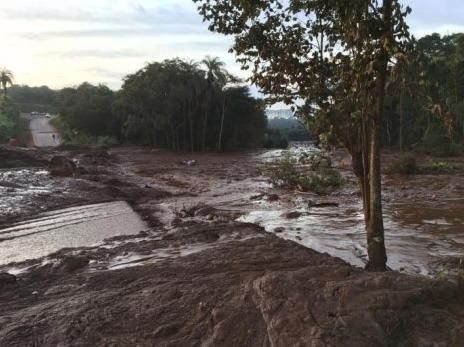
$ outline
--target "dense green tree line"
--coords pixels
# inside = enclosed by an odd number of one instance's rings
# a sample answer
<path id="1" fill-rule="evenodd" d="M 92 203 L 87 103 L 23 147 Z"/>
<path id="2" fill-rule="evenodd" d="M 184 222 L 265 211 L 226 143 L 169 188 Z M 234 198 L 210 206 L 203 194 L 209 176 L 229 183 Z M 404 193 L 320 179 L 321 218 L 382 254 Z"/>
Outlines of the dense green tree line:
<path id="1" fill-rule="evenodd" d="M 94 136 L 113 136 L 121 142 L 126 142 L 157 146 L 178 150 L 204 151 L 209 150 L 230 150 L 258 145 L 262 142 L 266 128 L 266 120 L 263 103 L 251 96 L 248 88 L 238 85 L 239 81 L 228 73 L 218 59 L 206 57 L 201 63 L 184 61 L 179 59 L 167 60 L 150 64 L 125 78 L 121 90 L 115 93 L 103 85 L 95 86 L 85 83 L 76 88 L 66 88 L 59 92 L 56 100 L 61 118 L 77 133 Z"/>
<path id="2" fill-rule="evenodd" d="M 34 111 L 41 112 L 56 113 L 56 98 L 59 91 L 53 90 L 46 86 L 36 87 L 32 87 L 25 85 L 12 85 L 8 90 L 7 94 L 15 105 L 16 105 L 19 111 L 23 113 L 29 113 Z"/>
<path id="3" fill-rule="evenodd" d="M 442 36 L 438 34 L 427 35 L 413 43 L 413 47 L 406 60 L 397 66 L 392 75 L 385 102 L 385 114 L 382 133 L 384 145 L 395 146 L 401 149 L 413 146 L 417 148 L 436 155 L 449 155 L 462 153 L 462 143 L 464 139 L 464 34 L 458 34 Z"/>

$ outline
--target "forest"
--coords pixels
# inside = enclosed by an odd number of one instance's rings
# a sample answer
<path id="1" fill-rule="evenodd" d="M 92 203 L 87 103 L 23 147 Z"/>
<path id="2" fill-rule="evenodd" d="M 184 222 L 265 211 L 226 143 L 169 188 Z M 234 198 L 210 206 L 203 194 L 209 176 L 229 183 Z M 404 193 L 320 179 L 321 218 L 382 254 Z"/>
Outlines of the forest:
<path id="1" fill-rule="evenodd" d="M 463 153 L 464 127 L 464 34 L 460 33 L 441 37 L 438 33 L 425 36 L 416 41 L 407 59 L 396 67 L 392 74 L 391 81 L 387 86 L 387 92 L 385 100 L 385 110 L 382 128 L 382 141 L 386 146 L 395 147 L 401 150 L 405 148 L 413 148 L 437 156 L 455 155 Z"/>

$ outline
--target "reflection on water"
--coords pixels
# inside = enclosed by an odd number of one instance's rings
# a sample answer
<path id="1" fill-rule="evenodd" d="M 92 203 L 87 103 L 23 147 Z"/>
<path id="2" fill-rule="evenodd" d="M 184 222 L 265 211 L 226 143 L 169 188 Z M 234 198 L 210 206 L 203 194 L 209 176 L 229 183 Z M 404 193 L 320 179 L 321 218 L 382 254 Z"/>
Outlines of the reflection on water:
<path id="1" fill-rule="evenodd" d="M 0 265 L 42 257 L 63 248 L 89 246 L 107 238 L 119 235 L 135 234 L 147 228 L 145 224 L 126 202 L 114 202 L 82 206 L 44 213 L 35 219 L 17 223 L 5 229 L 0 230 Z"/>

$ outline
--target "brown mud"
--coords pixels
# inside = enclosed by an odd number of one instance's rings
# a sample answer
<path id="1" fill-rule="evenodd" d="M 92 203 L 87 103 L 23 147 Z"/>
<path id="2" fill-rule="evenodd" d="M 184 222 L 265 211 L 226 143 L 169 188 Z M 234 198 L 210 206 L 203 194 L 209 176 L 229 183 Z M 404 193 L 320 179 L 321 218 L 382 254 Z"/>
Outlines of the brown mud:
<path id="1" fill-rule="evenodd" d="M 2 203 L 17 198 L 1 216 L 4 226 L 44 211 L 97 202 L 126 200 L 148 222 L 150 228 L 138 234 L 118 236 L 87 247 L 61 250 L 46 257 L 0 266 L 0 272 L 7 271 L 16 275 L 16 281 L 0 277 L 0 346 L 460 346 L 464 340 L 464 319 L 462 283 L 396 272 L 368 273 L 337 258 L 313 250 L 286 239 L 288 230 L 275 234 L 255 224 L 238 222 L 258 209 L 282 211 L 274 223 L 297 222 L 311 214 L 338 214 L 338 231 L 360 223 L 349 218 L 349 213 L 359 214 L 355 183 L 348 169 L 345 175 L 346 185 L 326 196 L 298 193 L 272 187 L 267 178 L 263 159 L 268 153 L 206 154 L 177 154 L 141 148 L 119 148 L 107 151 L 77 150 L 59 153 L 77 161 L 82 169 L 77 177 L 52 177 L 45 173 L 34 176 L 19 173 L 3 180 Z M 424 204 L 424 209 L 440 209 L 440 203 L 460 209 L 459 201 L 447 202 L 459 189 L 463 177 L 458 174 L 451 178 L 432 176 L 410 178 L 386 176 L 386 215 L 400 214 L 398 225 L 419 225 L 415 233 L 423 233 L 426 227 L 433 242 L 441 241 L 434 234 L 449 235 L 449 225 L 441 225 L 442 212 L 414 214 L 413 204 Z M 43 163 L 56 152 L 36 152 L 29 158 L 11 160 L 22 169 L 47 171 Z M 339 205 L 312 207 L 289 215 L 301 199 L 307 207 L 308 200 L 318 203 L 335 202 Z M 340 168 L 346 165 L 344 153 L 336 153 L 334 158 Z M 442 264 L 454 264 L 462 251 L 458 243 L 454 263 L 441 256 Z M 30 192 L 31 186 L 46 190 L 46 197 Z M 449 212 L 447 223 L 455 223 L 460 214 Z M 408 202 L 410 207 L 396 208 L 396 204 Z M 306 230 L 293 231 L 302 239 Z M 315 219 L 312 224 L 321 224 L 326 219 Z M 460 230 L 452 224 L 452 232 L 458 235 Z M 1 170 L 17 170 L 5 164 Z M 187 160 L 195 160 L 195 165 L 184 165 Z M 13 191 L 4 185 L 17 184 Z"/>

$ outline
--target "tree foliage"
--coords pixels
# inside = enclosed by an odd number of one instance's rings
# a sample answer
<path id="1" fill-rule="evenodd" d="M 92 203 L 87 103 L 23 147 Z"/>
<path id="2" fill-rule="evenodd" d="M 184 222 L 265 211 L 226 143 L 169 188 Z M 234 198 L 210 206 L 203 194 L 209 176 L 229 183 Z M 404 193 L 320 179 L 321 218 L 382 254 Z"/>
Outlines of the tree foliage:
<path id="1" fill-rule="evenodd" d="M 112 136 L 120 141 L 169 148 L 175 150 L 203 151 L 208 150 L 228 150 L 260 145 L 263 139 L 266 128 L 266 119 L 264 113 L 264 104 L 250 95 L 248 88 L 237 84 L 238 80 L 228 73 L 219 59 L 207 57 L 200 63 L 175 59 L 152 63 L 125 78 L 121 90 L 115 93 L 103 85 L 95 86 L 85 83 L 76 88 L 66 88 L 60 91 L 57 98 L 60 115 L 74 132 L 92 136 Z"/>
<path id="2" fill-rule="evenodd" d="M 84 83 L 76 88 L 66 88 L 61 90 L 57 98 L 60 116 L 68 123 L 70 127 L 84 133 L 99 136 L 107 135 L 112 133 L 113 120 L 112 111 L 112 105 L 114 98 L 114 92 L 107 87 L 103 85 L 94 86 L 88 83 Z"/>
<path id="3" fill-rule="evenodd" d="M 58 93 L 58 91 L 53 90 L 46 86 L 32 87 L 25 85 L 12 85 L 8 90 L 8 95 L 21 112 L 25 113 L 29 113 L 34 111 L 41 112 L 56 113 L 57 111 L 55 106 Z"/>
<path id="4" fill-rule="evenodd" d="M 266 124 L 264 109 L 258 100 L 251 97 L 247 87 L 233 86 L 225 88 L 230 81 L 236 82 L 224 69 L 217 59 L 203 60 L 208 70 L 202 70 L 199 64 L 178 59 L 174 59 L 148 65 L 134 74 L 127 76 L 115 104 L 115 113 L 124 125 L 124 133 L 127 138 L 140 141 L 147 144 L 167 147 L 176 150 L 180 149 L 195 151 L 204 150 L 242 148 L 254 145 L 262 139 Z"/>
<path id="5" fill-rule="evenodd" d="M 10 87 L 13 83 L 14 78 L 14 74 L 9 70 L 4 68 L 0 70 L 0 83 L 3 90 L 4 95 L 6 96 L 7 94 L 7 89 L 10 84 Z"/>
<path id="6" fill-rule="evenodd" d="M 389 146 L 398 146 L 402 148 L 413 145 L 431 154 L 451 155 L 464 139 L 464 34 L 447 35 L 442 37 L 438 34 L 431 34 L 423 37 L 415 42 L 412 51 L 407 58 L 396 70 L 389 89 L 385 105 L 387 110 L 383 126 L 383 142 Z"/>

